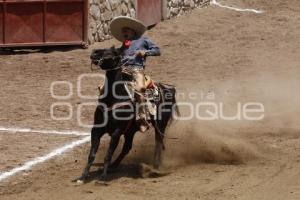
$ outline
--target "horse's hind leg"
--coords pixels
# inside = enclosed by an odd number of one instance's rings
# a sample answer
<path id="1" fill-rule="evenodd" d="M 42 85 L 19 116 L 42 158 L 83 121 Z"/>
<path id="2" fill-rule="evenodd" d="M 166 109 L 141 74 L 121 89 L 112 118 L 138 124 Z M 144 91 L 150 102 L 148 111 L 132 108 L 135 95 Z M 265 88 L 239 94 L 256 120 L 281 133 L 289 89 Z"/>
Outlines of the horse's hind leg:
<path id="1" fill-rule="evenodd" d="M 164 135 L 162 135 L 157 131 L 155 131 L 155 147 L 154 164 L 154 168 L 157 169 L 159 168 L 161 161 L 161 157 L 162 151 L 164 147 L 163 141 L 164 137 Z"/>
<path id="2" fill-rule="evenodd" d="M 99 147 L 101 137 L 103 136 L 105 132 L 101 129 L 94 127 L 91 132 L 91 145 L 90 152 L 88 158 L 88 162 L 84 170 L 82 176 L 76 181 L 82 181 L 86 180 L 89 174 L 90 169 L 95 159 L 95 157 Z"/>
<path id="3" fill-rule="evenodd" d="M 167 126 L 169 117 L 164 115 L 163 116 L 162 120 L 158 121 L 156 121 L 157 123 L 157 128 L 155 128 L 159 130 L 155 130 L 155 146 L 154 163 L 154 168 L 157 169 L 160 167 L 161 161 L 162 150 L 164 150 L 165 149 L 164 142 L 165 131 Z"/>
<path id="4" fill-rule="evenodd" d="M 99 180 L 102 181 L 106 181 L 107 177 L 107 173 L 109 166 L 111 162 L 112 157 L 115 150 L 116 149 L 120 139 L 120 137 L 122 133 L 120 129 L 116 129 L 111 136 L 110 144 L 108 150 L 104 159 L 104 164 L 103 171 L 101 175 Z"/>
<path id="5" fill-rule="evenodd" d="M 117 168 L 124 158 L 130 151 L 132 147 L 133 141 L 134 136 L 137 130 L 135 129 L 131 130 L 130 132 L 126 133 L 125 134 L 125 139 L 123 147 L 121 152 L 114 162 L 108 167 L 112 168 Z"/>

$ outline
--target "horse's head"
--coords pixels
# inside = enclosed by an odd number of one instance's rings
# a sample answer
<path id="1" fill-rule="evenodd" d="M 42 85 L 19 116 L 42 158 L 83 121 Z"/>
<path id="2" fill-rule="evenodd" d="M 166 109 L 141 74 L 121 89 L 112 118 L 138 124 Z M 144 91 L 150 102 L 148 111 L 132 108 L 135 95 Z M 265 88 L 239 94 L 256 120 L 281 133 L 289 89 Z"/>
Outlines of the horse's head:
<path id="1" fill-rule="evenodd" d="M 114 68 L 118 66 L 120 62 L 121 58 L 121 56 L 119 50 L 117 49 L 113 46 L 113 47 L 106 49 L 96 49 L 92 51 L 90 58 L 93 64 L 97 65 L 98 66 L 103 70 L 109 70 Z"/>

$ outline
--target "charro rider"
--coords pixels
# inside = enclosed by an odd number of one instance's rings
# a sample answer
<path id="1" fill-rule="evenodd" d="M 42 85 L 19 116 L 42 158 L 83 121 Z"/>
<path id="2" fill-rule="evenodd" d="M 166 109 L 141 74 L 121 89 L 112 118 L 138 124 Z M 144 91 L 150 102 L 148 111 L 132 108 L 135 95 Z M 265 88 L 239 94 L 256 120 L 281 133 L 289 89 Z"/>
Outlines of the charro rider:
<path id="1" fill-rule="evenodd" d="M 122 62 L 129 72 L 131 72 L 133 77 L 134 83 L 134 88 L 139 94 L 143 94 L 146 90 L 145 85 L 145 79 L 144 75 L 146 56 L 160 56 L 160 51 L 159 47 L 154 44 L 147 36 L 143 36 L 147 29 L 147 27 L 141 22 L 135 19 L 128 17 L 124 16 L 120 16 L 113 19 L 110 25 L 111 33 L 114 37 L 122 43 L 121 49 L 123 58 Z M 140 131 L 145 132 L 149 127 L 146 117 L 146 109 L 144 104 L 145 100 L 143 95 L 137 95 L 136 97 L 137 101 L 140 105 L 138 110 L 140 125 Z"/>

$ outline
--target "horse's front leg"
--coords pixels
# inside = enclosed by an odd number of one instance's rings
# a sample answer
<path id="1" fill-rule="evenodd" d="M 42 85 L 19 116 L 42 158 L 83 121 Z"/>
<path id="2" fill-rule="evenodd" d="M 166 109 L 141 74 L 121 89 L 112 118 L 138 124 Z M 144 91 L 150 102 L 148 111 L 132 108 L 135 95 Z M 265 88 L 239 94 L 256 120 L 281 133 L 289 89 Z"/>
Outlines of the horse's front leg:
<path id="1" fill-rule="evenodd" d="M 123 147 L 121 152 L 114 162 L 110 165 L 110 168 L 114 169 L 118 167 L 124 158 L 130 151 L 132 148 L 132 147 L 134 136 L 137 131 L 137 129 L 135 128 L 131 130 L 127 133 L 125 133 L 125 139 Z"/>
<path id="2" fill-rule="evenodd" d="M 86 180 L 89 174 L 90 169 L 95 159 L 95 157 L 99 147 L 101 137 L 105 134 L 105 132 L 104 130 L 99 128 L 93 127 L 91 133 L 91 146 L 87 164 L 83 172 L 81 177 L 79 179 L 75 180 L 80 183 Z"/>
<path id="3" fill-rule="evenodd" d="M 120 137 L 122 133 L 120 129 L 116 129 L 111 136 L 110 144 L 108 150 L 104 159 L 104 164 L 103 171 L 101 175 L 99 180 L 102 181 L 106 181 L 107 179 L 107 173 L 109 166 L 110 166 L 113 154 L 117 147 L 120 139 Z"/>

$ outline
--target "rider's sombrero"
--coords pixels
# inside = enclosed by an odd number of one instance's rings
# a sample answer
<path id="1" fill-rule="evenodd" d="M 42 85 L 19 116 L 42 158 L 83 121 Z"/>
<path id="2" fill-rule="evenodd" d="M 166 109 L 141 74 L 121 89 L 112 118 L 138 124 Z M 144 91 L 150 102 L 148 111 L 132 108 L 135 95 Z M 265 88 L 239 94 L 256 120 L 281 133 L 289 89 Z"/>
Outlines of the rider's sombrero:
<path id="1" fill-rule="evenodd" d="M 122 42 L 125 40 L 125 39 L 122 34 L 122 28 L 126 27 L 131 29 L 135 31 L 137 35 L 137 37 L 139 37 L 143 35 L 147 29 L 145 25 L 140 21 L 126 16 L 118 16 L 120 17 L 116 17 L 111 21 L 110 26 L 111 34 L 118 40 Z"/>

